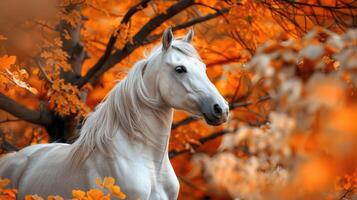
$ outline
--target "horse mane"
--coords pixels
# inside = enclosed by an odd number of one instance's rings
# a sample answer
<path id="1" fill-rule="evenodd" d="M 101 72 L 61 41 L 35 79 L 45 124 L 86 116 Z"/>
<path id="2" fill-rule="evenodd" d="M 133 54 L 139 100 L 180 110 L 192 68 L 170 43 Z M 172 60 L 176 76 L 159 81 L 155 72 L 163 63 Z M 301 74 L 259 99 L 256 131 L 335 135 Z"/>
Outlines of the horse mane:
<path id="1" fill-rule="evenodd" d="M 109 93 L 104 99 L 85 120 L 80 132 L 79 138 L 72 144 L 72 148 L 70 154 L 71 163 L 75 163 L 79 164 L 85 161 L 95 149 L 102 153 L 111 157 L 115 152 L 114 137 L 119 129 L 133 137 L 153 142 L 144 133 L 148 130 L 148 124 L 144 123 L 143 117 L 140 111 L 140 106 L 144 105 L 156 110 L 160 114 L 160 106 L 158 100 L 149 96 L 144 83 L 143 78 L 144 71 L 146 70 L 149 61 L 152 57 L 161 53 L 161 46 L 152 51 L 148 58 L 138 61 L 129 72 L 124 80 L 120 81 Z M 199 57 L 198 54 L 192 45 L 181 40 L 176 40 L 175 45 L 172 45 L 173 48 L 189 56 Z"/>

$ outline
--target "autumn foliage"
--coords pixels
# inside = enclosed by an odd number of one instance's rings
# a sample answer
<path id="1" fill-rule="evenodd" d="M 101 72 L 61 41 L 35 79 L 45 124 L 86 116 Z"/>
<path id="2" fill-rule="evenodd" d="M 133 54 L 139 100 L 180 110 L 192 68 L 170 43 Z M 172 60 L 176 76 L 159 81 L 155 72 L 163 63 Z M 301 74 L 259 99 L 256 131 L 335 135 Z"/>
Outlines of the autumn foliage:
<path id="1" fill-rule="evenodd" d="M 170 158 L 180 182 L 179 199 L 356 199 L 357 187 L 357 99 L 356 95 L 357 79 L 357 2 L 342 0 L 289 0 L 285 1 L 265 0 L 260 1 L 248 0 L 186 0 L 174 1 L 152 0 L 120 1 L 104 0 L 61 0 L 56 2 L 37 0 L 26 1 L 14 0 L 0 3 L 0 153 L 6 153 L 33 144 L 52 142 L 74 142 L 83 119 L 127 73 L 131 66 L 159 43 L 164 29 L 171 25 L 177 36 L 183 34 L 187 28 L 194 27 L 195 33 L 194 44 L 207 66 L 207 75 L 230 104 L 230 120 L 220 127 L 210 127 L 201 120 L 179 111 L 175 113 L 170 142 Z M 96 181 L 98 187 L 88 191 L 72 190 L 73 199 L 125 199 L 126 195 L 111 177 Z M 0 199 L 16 199 L 16 188 L 6 188 L 11 180 L 1 179 L 0 184 Z M 29 194 L 28 199 L 48 198 Z M 61 199 L 66 197 L 51 196 L 47 199 Z"/>
<path id="2" fill-rule="evenodd" d="M 127 195 L 123 193 L 118 185 L 115 185 L 115 179 L 111 177 L 106 177 L 102 180 L 98 178 L 96 180 L 96 184 L 100 189 L 91 189 L 87 191 L 84 191 L 77 189 L 72 190 L 72 200 L 109 200 L 114 198 L 117 199 L 125 199 Z M 9 200 L 16 199 L 17 189 L 4 189 L 11 181 L 7 179 L 0 179 L 0 198 Z M 45 200 L 43 199 L 52 200 L 63 200 L 66 198 L 56 195 L 51 195 L 47 197 L 42 197 L 35 194 L 30 194 L 25 196 L 25 200 Z"/>

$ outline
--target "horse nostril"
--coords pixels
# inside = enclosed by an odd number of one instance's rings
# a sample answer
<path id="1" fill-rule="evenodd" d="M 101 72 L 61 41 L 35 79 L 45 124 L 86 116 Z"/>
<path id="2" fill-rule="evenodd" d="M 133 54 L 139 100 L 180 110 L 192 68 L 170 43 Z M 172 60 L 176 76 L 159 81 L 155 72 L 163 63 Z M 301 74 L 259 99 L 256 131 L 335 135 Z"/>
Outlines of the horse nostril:
<path id="1" fill-rule="evenodd" d="M 213 108 L 215 113 L 218 114 L 222 114 L 222 109 L 218 104 L 214 104 Z"/>

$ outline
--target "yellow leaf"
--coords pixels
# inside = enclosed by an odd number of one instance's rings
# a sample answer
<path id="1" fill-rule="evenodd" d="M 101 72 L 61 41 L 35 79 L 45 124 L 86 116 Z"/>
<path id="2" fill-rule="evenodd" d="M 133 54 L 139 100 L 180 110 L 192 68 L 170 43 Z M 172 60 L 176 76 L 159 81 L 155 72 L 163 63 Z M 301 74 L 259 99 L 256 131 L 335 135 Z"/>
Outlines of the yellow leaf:
<path id="1" fill-rule="evenodd" d="M 25 198 L 25 200 L 45 200 L 43 198 L 37 195 L 26 195 Z"/>
<path id="2" fill-rule="evenodd" d="M 120 199 L 126 199 L 126 194 L 125 194 L 121 192 L 122 193 L 114 194 L 112 195 Z"/>
<path id="3" fill-rule="evenodd" d="M 60 196 L 56 195 L 57 196 L 51 195 L 49 196 L 48 196 L 47 200 L 64 200 L 64 198 Z"/>
<path id="4" fill-rule="evenodd" d="M 7 40 L 7 38 L 5 36 L 1 35 L 0 36 L 0 41 L 3 40 Z"/>
<path id="5" fill-rule="evenodd" d="M 107 195 L 103 197 L 99 200 L 110 200 L 111 199 L 109 195 Z"/>
<path id="6" fill-rule="evenodd" d="M 74 198 L 81 199 L 85 197 L 85 192 L 81 190 L 72 190 L 72 195 Z"/>
<path id="7" fill-rule="evenodd" d="M 3 188 L 8 185 L 11 181 L 8 179 L 0 179 L 0 189 Z"/>
<path id="8" fill-rule="evenodd" d="M 26 195 L 25 198 L 25 200 L 33 200 L 31 196 L 32 195 Z"/>
<path id="9" fill-rule="evenodd" d="M 96 200 L 100 200 L 104 195 L 104 193 L 100 190 L 96 189 L 92 189 L 87 192 L 87 196 L 91 199 Z"/>
<path id="10" fill-rule="evenodd" d="M 112 186 L 113 188 L 114 182 L 115 184 L 115 179 L 111 177 L 105 177 L 103 181 L 104 187 L 110 189 Z"/>
<path id="11" fill-rule="evenodd" d="M 65 29 L 63 33 L 63 37 L 67 40 L 70 40 L 71 38 L 71 37 L 68 31 Z"/>
<path id="12" fill-rule="evenodd" d="M 2 190 L 0 187 L 0 199 L 4 198 L 5 199 L 11 200 L 15 200 L 17 195 L 17 190 L 15 189 L 8 189 Z"/>
<path id="13" fill-rule="evenodd" d="M 118 186 L 113 186 L 112 188 L 112 192 L 115 193 L 120 193 L 121 192 L 121 188 Z"/>
<path id="14" fill-rule="evenodd" d="M 15 74 L 10 71 L 11 70 L 6 69 L 6 71 L 10 76 L 13 82 L 20 87 L 25 89 L 36 95 L 38 94 L 38 93 L 37 89 L 34 88 L 30 86 L 25 82 L 19 79 Z"/>
<path id="15" fill-rule="evenodd" d="M 96 178 L 96 180 L 95 181 L 97 186 L 103 187 L 103 183 L 100 178 Z"/>
<path id="16" fill-rule="evenodd" d="M 0 68 L 8 68 L 12 65 L 15 64 L 16 60 L 16 56 L 11 56 L 5 55 L 1 57 L 0 58 Z"/>
<path id="17" fill-rule="evenodd" d="M 113 186 L 111 191 L 113 196 L 118 197 L 120 199 L 125 199 L 126 197 L 126 195 L 122 192 L 120 187 L 115 185 L 116 186 Z"/>

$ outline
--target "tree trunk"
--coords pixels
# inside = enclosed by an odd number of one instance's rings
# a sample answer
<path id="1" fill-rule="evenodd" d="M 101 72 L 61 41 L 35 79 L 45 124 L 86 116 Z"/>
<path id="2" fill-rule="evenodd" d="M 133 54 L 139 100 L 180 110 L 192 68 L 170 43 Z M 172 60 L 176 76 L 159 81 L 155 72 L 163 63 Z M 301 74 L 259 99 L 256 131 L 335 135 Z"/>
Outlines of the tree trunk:
<path id="1" fill-rule="evenodd" d="M 45 127 L 49 135 L 49 142 L 71 143 L 75 141 L 78 136 L 79 127 L 78 129 L 79 120 L 72 116 L 66 117 L 65 118 L 58 116 L 57 115 L 54 119 L 53 124 L 50 125 Z"/>

